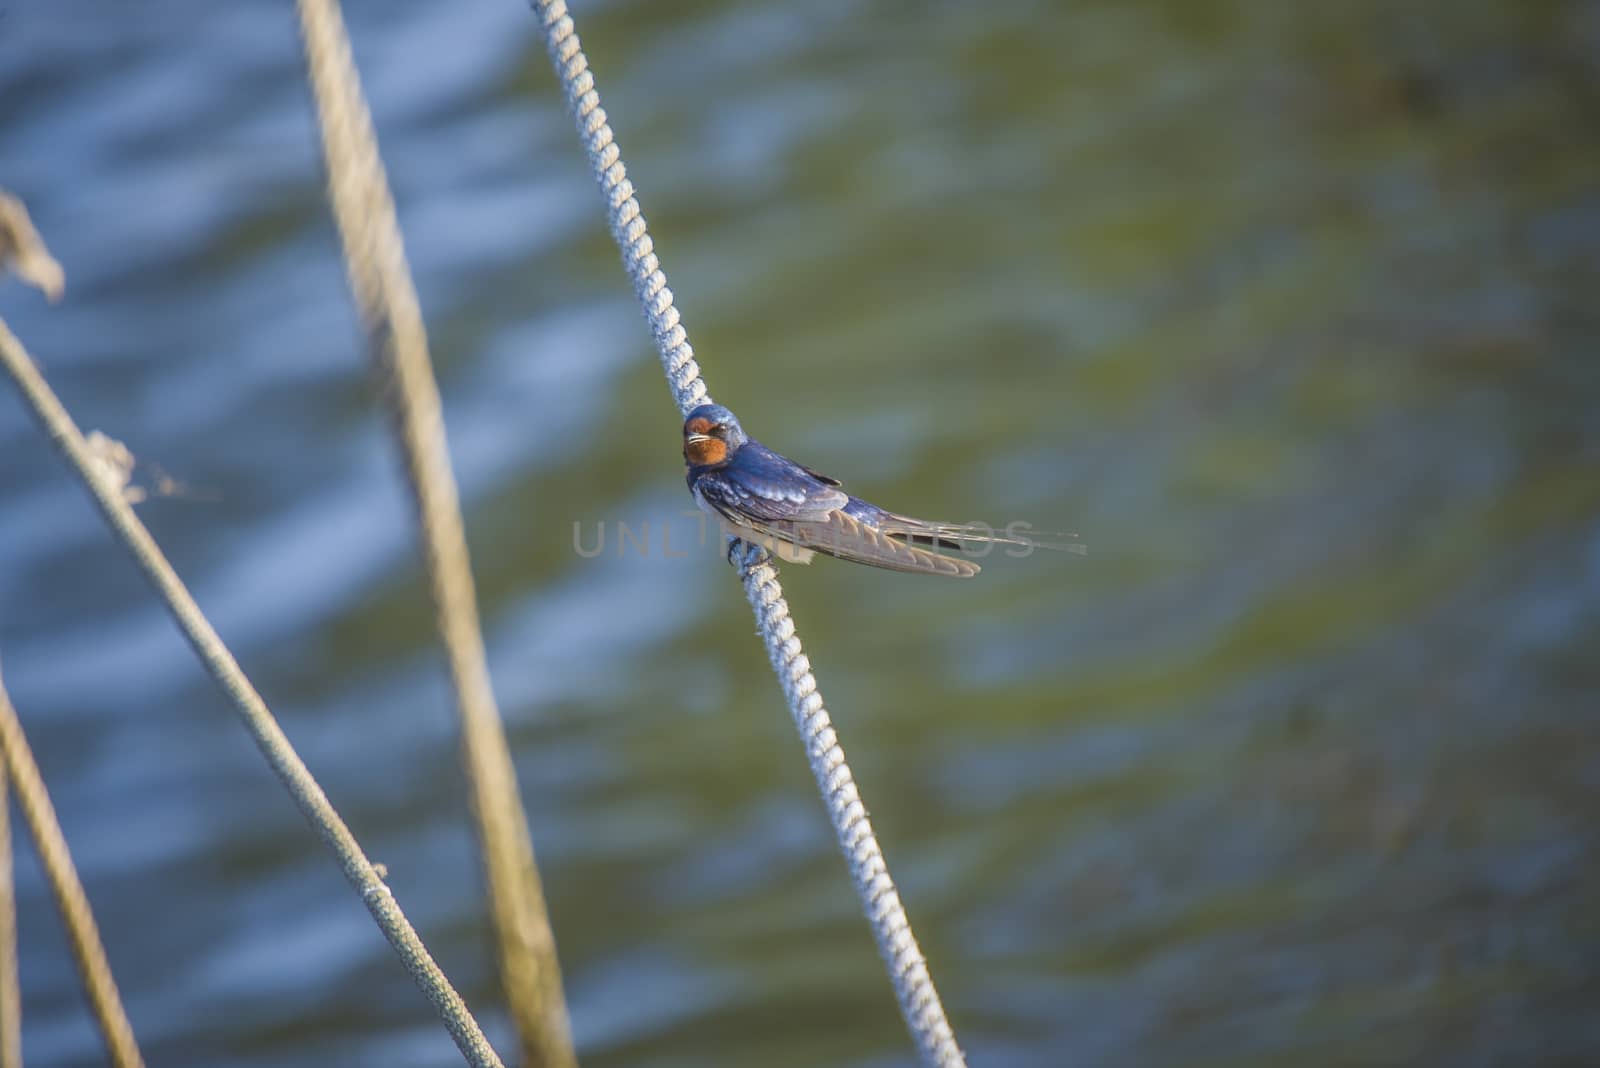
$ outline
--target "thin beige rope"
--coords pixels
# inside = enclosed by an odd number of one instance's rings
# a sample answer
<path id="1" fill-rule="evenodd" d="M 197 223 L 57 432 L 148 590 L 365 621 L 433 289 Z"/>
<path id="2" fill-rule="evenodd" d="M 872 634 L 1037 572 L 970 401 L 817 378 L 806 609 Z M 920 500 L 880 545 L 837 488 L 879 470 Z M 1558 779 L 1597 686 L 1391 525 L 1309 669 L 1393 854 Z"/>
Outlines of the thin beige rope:
<path id="1" fill-rule="evenodd" d="M 16 903 L 10 823 L 10 789 L 4 761 L 0 759 L 0 1068 L 22 1068 L 21 1051 L 21 1012 L 16 921 Z"/>
<path id="2" fill-rule="evenodd" d="M 461 718 L 463 757 L 478 832 L 505 993 L 529 1068 L 576 1067 L 553 935 L 511 758 L 489 678 L 457 489 L 449 463 L 442 408 L 428 352 L 426 334 L 371 121 L 336 0 L 299 0 L 298 6 L 329 176 L 329 196 L 343 243 L 347 269 L 375 369 L 385 384 L 417 510 L 426 567 Z"/>
<path id="3" fill-rule="evenodd" d="M 112 974 L 91 908 L 45 786 L 8 693 L 0 681 L 0 757 L 10 781 L 68 935 L 68 941 L 94 1017 L 101 1032 L 112 1064 L 119 1068 L 143 1068 L 144 1063 Z M 20 1065 L 20 1047 L 14 1063 Z M 15 1013 L 20 1024 L 20 1004 Z"/>
<path id="4" fill-rule="evenodd" d="M 85 439 L 9 327 L 0 318 L 0 367 L 11 377 L 40 426 L 89 489 L 104 518 L 149 579 L 201 661 L 231 701 L 271 767 L 308 820 L 335 853 L 346 876 L 413 977 L 435 1007 L 469 1064 L 477 1068 L 504 1068 L 466 1006 L 432 958 L 367 857 L 293 747 L 271 713 L 124 496 L 124 473 L 112 469 Z"/>

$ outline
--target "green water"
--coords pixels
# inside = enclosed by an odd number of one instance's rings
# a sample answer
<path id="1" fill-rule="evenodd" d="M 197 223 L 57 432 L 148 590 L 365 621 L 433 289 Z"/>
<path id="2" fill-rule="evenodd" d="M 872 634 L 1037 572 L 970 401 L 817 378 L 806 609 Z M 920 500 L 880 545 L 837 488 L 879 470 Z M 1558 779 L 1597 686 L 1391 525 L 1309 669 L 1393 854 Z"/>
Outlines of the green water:
<path id="1" fill-rule="evenodd" d="M 580 30 L 708 384 L 753 435 L 886 506 L 922 516 L 1077 531 L 1089 555 L 992 556 L 970 583 L 906 577 L 828 561 L 782 571 L 794 615 L 952 1021 L 973 1065 L 1586 1064 L 1600 1056 L 1596 805 L 1600 800 L 1600 5 L 1574 2 L 1306 6 L 1266 3 L 634 3 L 575 3 Z M 910 1065 L 911 1050 L 738 584 L 684 512 L 677 419 L 526 9 L 408 3 L 348 12 L 433 337 L 495 675 L 530 813 L 585 1066 Z M 197 490 L 143 512 L 456 982 L 508 1052 L 456 762 L 449 700 L 395 462 L 365 369 L 326 210 L 290 12 L 262 3 L 215 9 L 174 0 L 138 14 L 25 5 L 0 16 L 0 183 L 23 195 L 68 273 L 69 299 L 53 309 L 8 283 L 0 307 L 77 415 Z M 83 869 L 148 1059 L 170 1065 L 450 1064 L 448 1039 L 18 404 L 0 401 L 0 656 Z M 32 858 L 19 866 L 28 1064 L 94 1064 L 96 1046 Z M 611 538 L 593 560 L 573 551 L 573 523 Z M 618 525 L 652 531 L 649 553 L 617 553 Z"/>

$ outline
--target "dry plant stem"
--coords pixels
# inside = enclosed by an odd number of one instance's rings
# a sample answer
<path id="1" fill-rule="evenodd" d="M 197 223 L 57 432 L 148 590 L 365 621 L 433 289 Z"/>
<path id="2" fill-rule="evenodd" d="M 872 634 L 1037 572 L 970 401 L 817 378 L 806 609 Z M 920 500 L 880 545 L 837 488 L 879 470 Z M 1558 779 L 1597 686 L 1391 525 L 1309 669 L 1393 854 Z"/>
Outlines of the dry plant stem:
<path id="1" fill-rule="evenodd" d="M 231 700 L 265 758 L 309 822 L 334 851 L 345 874 L 419 986 L 434 1005 L 468 1063 L 476 1068 L 502 1068 L 501 1062 L 463 1002 L 426 949 L 356 841 L 290 743 L 265 704 L 124 497 L 120 479 L 95 454 L 7 325 L 0 319 L 0 365 L 13 380 L 41 427 L 86 484 L 106 521 L 153 585 L 203 664 Z"/>
<path id="2" fill-rule="evenodd" d="M 298 6 L 329 175 L 329 194 L 342 240 L 350 280 L 377 373 L 390 388 L 388 397 L 418 513 L 425 562 L 461 718 L 463 756 L 481 848 L 506 998 L 520 1037 L 524 1062 L 532 1068 L 576 1068 L 556 950 L 508 746 L 491 688 L 457 490 L 450 467 L 440 399 L 429 356 L 426 335 L 377 144 L 336 0 L 300 0 Z"/>
<path id="3" fill-rule="evenodd" d="M 0 189 L 0 275 L 9 268 L 23 280 L 39 288 L 53 302 L 62 297 L 65 281 L 63 270 L 41 241 L 22 202 L 12 195 Z"/>
<path id="4" fill-rule="evenodd" d="M 0 762 L 11 782 L 68 935 L 70 948 L 84 985 L 89 1004 L 105 1042 L 110 1062 L 118 1068 L 143 1068 L 144 1063 L 110 969 L 86 893 L 77 874 L 51 802 L 16 713 L 4 686 L 0 683 Z M 5 1046 L 21 1040 L 15 1025 L 20 1019 L 20 1001 L 11 1020 L 0 1018 L 0 1026 L 5 1027 Z M 6 1054 L 20 1067 L 20 1046 Z M 14 963 L 15 937 L 10 931 L 9 955 Z M 9 848 L 7 852 L 7 881 L 9 885 Z M 3 922 L 10 927 L 9 915 Z"/>
<path id="5" fill-rule="evenodd" d="M 15 889 L 9 815 L 10 811 L 9 778 L 4 760 L 0 758 L 0 1068 L 22 1068 L 21 1053 L 21 1011 L 18 969 Z M 3 687 L 0 687 L 0 701 L 4 701 Z"/>

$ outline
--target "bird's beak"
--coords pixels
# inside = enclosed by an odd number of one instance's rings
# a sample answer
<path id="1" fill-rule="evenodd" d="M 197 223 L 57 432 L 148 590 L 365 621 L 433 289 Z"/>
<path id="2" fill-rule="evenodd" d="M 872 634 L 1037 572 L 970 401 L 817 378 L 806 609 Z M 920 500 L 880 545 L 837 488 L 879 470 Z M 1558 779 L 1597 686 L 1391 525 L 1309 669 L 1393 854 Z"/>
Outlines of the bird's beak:
<path id="1" fill-rule="evenodd" d="M 706 434 L 692 433 L 686 437 L 686 444 L 695 444 L 709 440 L 711 440 L 711 436 Z"/>

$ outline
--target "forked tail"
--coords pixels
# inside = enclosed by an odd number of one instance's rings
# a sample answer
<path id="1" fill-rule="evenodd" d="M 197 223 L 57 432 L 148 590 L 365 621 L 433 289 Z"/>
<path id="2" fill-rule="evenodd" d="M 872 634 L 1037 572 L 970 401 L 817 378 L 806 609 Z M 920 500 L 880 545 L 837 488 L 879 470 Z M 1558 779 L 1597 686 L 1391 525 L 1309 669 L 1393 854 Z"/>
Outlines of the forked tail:
<path id="1" fill-rule="evenodd" d="M 1076 533 L 1035 530 L 1025 522 L 1014 522 L 999 530 L 985 523 L 953 524 L 927 521 L 894 513 L 886 513 L 877 526 L 884 535 L 913 543 L 958 550 L 969 544 L 999 544 L 1066 552 L 1082 555 L 1087 554 L 1087 547 L 1077 539 Z"/>

